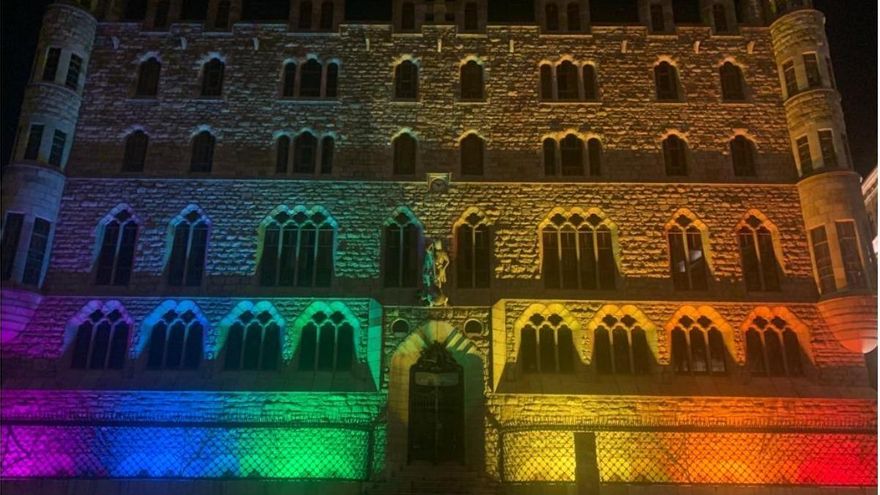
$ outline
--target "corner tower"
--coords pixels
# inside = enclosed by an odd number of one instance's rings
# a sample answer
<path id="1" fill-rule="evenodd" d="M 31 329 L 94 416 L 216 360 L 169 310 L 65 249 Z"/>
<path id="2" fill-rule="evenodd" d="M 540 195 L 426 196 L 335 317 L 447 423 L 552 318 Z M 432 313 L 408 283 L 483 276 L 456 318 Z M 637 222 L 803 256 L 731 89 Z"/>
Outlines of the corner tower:
<path id="1" fill-rule="evenodd" d="M 2 341 L 7 342 L 25 327 L 40 301 L 40 293 L 49 259 L 54 231 L 65 181 L 65 169 L 79 113 L 86 72 L 95 36 L 97 21 L 92 12 L 92 1 L 52 3 L 48 8 L 43 20 L 30 81 L 25 91 L 16 141 L 9 165 L 5 169 L 2 182 L 3 255 L 2 266 Z"/>
<path id="2" fill-rule="evenodd" d="M 794 2 L 780 0 L 769 3 L 770 25 L 773 47 L 782 85 L 790 138 L 798 168 L 799 178 L 798 186 L 803 216 L 812 254 L 814 273 L 820 295 L 818 306 L 824 318 L 839 341 L 847 348 L 855 352 L 866 353 L 877 347 L 877 327 L 875 261 L 871 252 L 868 220 L 862 202 L 858 175 L 853 168 L 840 101 L 833 72 L 828 42 L 824 30 L 825 16 L 813 8 L 809 0 Z"/>

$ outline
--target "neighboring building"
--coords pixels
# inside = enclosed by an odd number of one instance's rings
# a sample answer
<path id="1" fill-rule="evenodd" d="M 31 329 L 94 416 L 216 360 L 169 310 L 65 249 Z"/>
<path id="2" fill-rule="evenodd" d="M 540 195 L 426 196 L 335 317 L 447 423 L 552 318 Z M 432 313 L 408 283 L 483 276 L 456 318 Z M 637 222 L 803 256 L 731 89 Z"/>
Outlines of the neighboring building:
<path id="1" fill-rule="evenodd" d="M 807 1 L 664 0 L 535 2 L 535 23 L 507 21 L 503 1 L 393 1 L 390 19 L 346 20 L 344 1 L 192 0 L 85 0 L 51 4 L 46 14 L 13 155 L 2 182 L 2 486 L 4 493 L 652 494 L 875 493 L 877 482 L 877 399 L 862 355 L 877 347 L 876 283 L 868 220 L 851 160 L 821 12 Z"/>
<path id="2" fill-rule="evenodd" d="M 864 200 L 870 228 L 870 233 L 872 240 L 871 244 L 875 258 L 878 252 L 878 222 L 878 209 L 877 180 L 878 176 L 876 166 L 867 177 L 863 179 L 861 187 Z"/>

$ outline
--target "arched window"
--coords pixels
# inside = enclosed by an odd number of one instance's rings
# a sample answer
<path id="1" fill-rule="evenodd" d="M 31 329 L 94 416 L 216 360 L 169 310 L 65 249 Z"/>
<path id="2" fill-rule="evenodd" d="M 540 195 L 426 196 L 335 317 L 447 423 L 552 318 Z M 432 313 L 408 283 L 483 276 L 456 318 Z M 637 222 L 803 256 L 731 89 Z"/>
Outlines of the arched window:
<path id="1" fill-rule="evenodd" d="M 466 2 L 464 10 L 464 31 L 469 32 L 477 31 L 479 28 L 478 7 L 476 2 Z"/>
<path id="2" fill-rule="evenodd" d="M 312 1 L 305 0 L 300 3 L 298 22 L 298 29 L 303 30 L 310 30 L 312 26 Z"/>
<path id="3" fill-rule="evenodd" d="M 677 70 L 669 63 L 664 61 L 657 65 L 654 69 L 656 92 L 658 101 L 678 101 L 679 97 L 678 92 L 678 81 Z"/>
<path id="4" fill-rule="evenodd" d="M 598 101 L 598 91 L 597 86 L 598 86 L 595 67 L 591 64 L 585 64 L 582 68 L 582 74 L 584 93 L 584 101 Z"/>
<path id="5" fill-rule="evenodd" d="M 406 1 L 402 3 L 401 10 L 401 29 L 405 31 L 411 31 L 415 30 L 415 7 L 413 2 Z"/>
<path id="6" fill-rule="evenodd" d="M 333 26 L 334 18 L 334 5 L 332 1 L 324 1 L 321 5 L 321 12 L 320 17 L 319 28 L 324 31 L 328 31 L 332 30 Z"/>
<path id="7" fill-rule="evenodd" d="M 403 133 L 394 138 L 392 145 L 393 149 L 393 171 L 394 175 L 411 175 L 415 173 L 416 163 L 416 154 L 417 144 L 415 138 L 408 133 Z"/>
<path id="8" fill-rule="evenodd" d="M 91 313 L 77 328 L 73 349 L 71 367 L 75 369 L 122 369 L 125 364 L 130 326 L 130 322 L 126 320 L 118 309 L 107 311 L 99 309 Z"/>
<path id="9" fill-rule="evenodd" d="M 332 219 L 320 211 L 314 212 L 298 211 L 294 212 L 282 211 L 273 216 L 265 225 L 260 266 L 260 284 L 266 286 L 329 287 L 333 276 L 335 229 Z"/>
<path id="10" fill-rule="evenodd" d="M 708 269 L 702 239 L 702 233 L 689 217 L 682 215 L 667 229 L 667 235 L 670 257 L 671 276 L 676 290 L 706 290 Z"/>
<path id="11" fill-rule="evenodd" d="M 331 174 L 333 165 L 335 141 L 333 137 L 329 136 L 325 136 L 321 142 L 321 167 L 320 174 Z"/>
<path id="12" fill-rule="evenodd" d="M 203 68 L 201 92 L 201 97 L 218 97 L 222 95 L 225 66 L 223 62 L 215 58 L 204 64 Z"/>
<path id="13" fill-rule="evenodd" d="M 571 330 L 559 315 L 553 314 L 546 318 L 539 314 L 534 314 L 529 318 L 529 322 L 520 331 L 520 361 L 523 371 L 529 373 L 574 373 L 576 353 Z"/>
<path id="14" fill-rule="evenodd" d="M 601 143 L 598 138 L 593 138 L 588 141 L 587 146 L 589 165 L 589 171 L 591 176 L 597 176 L 601 175 L 601 164 L 602 148 Z"/>
<path id="15" fill-rule="evenodd" d="M 191 210 L 182 217 L 178 218 L 172 226 L 173 236 L 171 250 L 168 263 L 168 285 L 173 286 L 185 286 L 192 287 L 201 285 L 203 275 L 205 267 L 206 252 L 208 239 L 208 224 L 206 219 L 195 210 Z"/>
<path id="16" fill-rule="evenodd" d="M 230 0 L 219 0 L 217 6 L 217 7 L 214 25 L 216 29 L 226 29 L 229 27 L 230 5 Z"/>
<path id="17" fill-rule="evenodd" d="M 485 145 L 483 139 L 475 133 L 469 134 L 460 141 L 461 165 L 461 169 L 462 175 L 470 175 L 479 176 L 483 175 L 484 167 L 484 151 Z"/>
<path id="18" fill-rule="evenodd" d="M 395 98 L 403 100 L 415 100 L 418 96 L 418 66 L 413 62 L 409 60 L 405 60 L 397 65 L 395 69 Z"/>
<path id="19" fill-rule="evenodd" d="M 569 134 L 560 141 L 561 173 L 564 176 L 580 176 L 584 174 L 583 151 L 584 144 L 582 140 L 573 134 Z"/>
<path id="20" fill-rule="evenodd" d="M 406 213 L 400 212 L 392 219 L 386 223 L 384 235 L 384 287 L 396 287 L 411 288 L 417 286 L 422 246 L 423 242 L 421 229 Z"/>
<path id="21" fill-rule="evenodd" d="M 170 0 L 161 0 L 157 3 L 155 12 L 153 26 L 157 29 L 163 29 L 167 27 L 170 8 Z"/>
<path id="22" fill-rule="evenodd" d="M 543 152 L 544 168 L 546 176 L 552 176 L 556 175 L 556 151 L 557 145 L 556 141 L 551 138 L 546 138 L 543 142 L 542 148 Z"/>
<path id="23" fill-rule="evenodd" d="M 572 2 L 567 5 L 567 30 L 570 32 L 577 32 L 581 31 L 580 7 L 576 2 Z"/>
<path id="24" fill-rule="evenodd" d="M 139 65 L 137 82 L 135 96 L 140 97 L 155 97 L 158 91 L 158 87 L 161 69 L 161 63 L 155 58 L 150 58 Z"/>
<path id="25" fill-rule="evenodd" d="M 190 172 L 211 172 L 213 161 L 215 138 L 209 131 L 202 131 L 195 136 L 192 143 L 192 150 Z"/>
<path id="26" fill-rule="evenodd" d="M 725 34 L 731 32 L 728 20 L 726 8 L 723 3 L 715 3 L 712 7 L 713 20 L 715 32 Z"/>
<path id="27" fill-rule="evenodd" d="M 354 327 L 341 312 L 336 311 L 329 315 L 319 311 L 314 314 L 301 330 L 298 369 L 302 371 L 344 371 L 351 370 L 355 358 L 354 345 Z"/>
<path id="28" fill-rule="evenodd" d="M 685 141 L 676 135 L 669 135 L 663 142 L 663 152 L 666 175 L 671 176 L 682 176 L 687 175 L 687 145 Z"/>
<path id="29" fill-rule="evenodd" d="M 575 101 L 579 99 L 578 76 L 578 69 L 572 62 L 565 60 L 556 67 L 557 91 L 557 99 L 565 101 Z"/>
<path id="30" fill-rule="evenodd" d="M 545 27 L 548 32 L 555 32 L 559 31 L 559 13 L 558 8 L 556 4 L 551 2 L 545 5 Z"/>
<path id="31" fill-rule="evenodd" d="M 751 323 L 746 333 L 746 353 L 748 368 L 751 373 L 755 375 L 786 376 L 799 376 L 803 374 L 803 369 L 800 346 L 797 335 L 783 318 L 775 317 L 770 320 L 758 316 Z"/>
<path id="32" fill-rule="evenodd" d="M 276 146 L 276 173 L 283 174 L 287 174 L 289 160 L 291 140 L 288 136 L 281 136 L 277 139 Z"/>
<path id="33" fill-rule="evenodd" d="M 721 67 L 719 71 L 720 75 L 722 91 L 722 99 L 725 101 L 745 101 L 744 81 L 741 69 L 737 66 L 730 62 L 725 62 Z"/>
<path id="34" fill-rule="evenodd" d="M 322 64 L 315 59 L 311 59 L 301 66 L 300 78 L 299 97 L 316 98 L 321 96 Z"/>
<path id="35" fill-rule="evenodd" d="M 580 214 L 574 214 L 567 218 L 557 213 L 542 230 L 543 262 L 543 271 L 546 288 L 581 289 L 600 289 L 605 290 L 614 289 L 617 270 L 613 252 L 611 230 L 599 216 L 594 213 L 585 219 Z"/>
<path id="36" fill-rule="evenodd" d="M 336 98 L 338 93 L 338 82 L 339 66 L 335 63 L 328 63 L 326 68 L 325 89 L 324 97 L 329 98 Z"/>
<path id="37" fill-rule="evenodd" d="M 866 271 L 860 253 L 858 238 L 856 231 L 855 222 L 849 220 L 844 221 L 836 221 L 835 226 L 848 289 L 865 289 L 868 285 L 868 280 L 866 276 Z M 866 249 L 865 253 L 870 253 L 870 249 Z M 868 262 L 870 265 L 870 257 Z"/>
<path id="38" fill-rule="evenodd" d="M 635 319 L 627 314 L 619 319 L 607 314 L 595 331 L 593 359 L 597 373 L 602 374 L 649 374 L 652 366 L 651 353 L 644 330 L 637 326 Z"/>
<path id="39" fill-rule="evenodd" d="M 743 273 L 748 291 L 779 291 L 780 285 L 778 267 L 773 238 L 771 231 L 754 215 L 750 215 L 741 225 L 738 231 L 738 235 Z"/>
<path id="40" fill-rule="evenodd" d="M 553 100 L 553 69 L 551 65 L 547 64 L 543 64 L 540 68 L 541 98 L 547 101 Z"/>
<path id="41" fill-rule="evenodd" d="M 295 83 L 297 68 L 295 62 L 289 61 L 284 64 L 283 71 L 282 93 L 282 97 L 293 97 L 295 93 Z"/>
<path id="42" fill-rule="evenodd" d="M 149 343 L 147 367 L 151 369 L 175 369 L 179 368 L 193 370 L 198 368 L 202 358 L 204 329 L 202 323 L 191 309 L 181 313 L 175 310 L 169 310 L 152 326 Z"/>
<path id="43" fill-rule="evenodd" d="M 146 133 L 140 130 L 137 130 L 128 135 L 125 142 L 124 156 L 123 158 L 122 171 L 127 172 L 143 172 L 149 138 Z"/>
<path id="44" fill-rule="evenodd" d="M 491 262 L 492 242 L 490 230 L 483 217 L 472 212 L 456 230 L 456 251 L 455 255 L 456 273 L 456 280 L 459 288 L 489 288 L 491 278 Z"/>
<path id="45" fill-rule="evenodd" d="M 754 144 L 747 138 L 741 135 L 735 137 L 730 143 L 730 148 L 733 164 L 734 176 L 753 176 L 756 174 L 755 163 L 755 155 Z"/>
<path id="46" fill-rule="evenodd" d="M 224 370 L 276 370 L 280 361 L 281 341 L 281 326 L 267 309 L 260 312 L 248 310 L 241 313 L 229 327 L 226 338 Z"/>
<path id="47" fill-rule="evenodd" d="M 317 138 L 311 133 L 307 131 L 297 136 L 294 143 L 294 158 L 293 171 L 296 173 L 314 173 L 316 164 L 317 152 Z"/>
<path id="48" fill-rule="evenodd" d="M 97 260 L 96 285 L 107 285 L 124 286 L 128 285 L 132 271 L 138 227 L 129 210 L 123 209 L 105 222 L 101 229 L 102 233 L 101 245 Z"/>
<path id="49" fill-rule="evenodd" d="M 672 363 L 676 373 L 684 374 L 688 373 L 701 374 L 710 373 L 714 374 L 726 372 L 727 353 L 722 334 L 714 325 L 711 319 L 706 316 L 700 316 L 695 320 L 688 316 L 683 316 L 671 333 L 672 353 Z"/>
<path id="50" fill-rule="evenodd" d="M 484 98 L 483 93 L 484 86 L 483 81 L 483 67 L 475 61 L 472 60 L 461 66 L 460 73 L 461 95 L 461 100 L 481 100 Z"/>

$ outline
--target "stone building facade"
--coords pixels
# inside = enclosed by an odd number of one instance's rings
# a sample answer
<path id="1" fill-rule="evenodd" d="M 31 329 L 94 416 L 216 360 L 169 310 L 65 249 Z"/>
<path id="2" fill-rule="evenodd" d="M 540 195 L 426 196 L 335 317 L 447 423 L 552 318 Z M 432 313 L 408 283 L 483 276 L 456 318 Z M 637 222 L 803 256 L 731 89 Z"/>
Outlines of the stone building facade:
<path id="1" fill-rule="evenodd" d="M 46 13 L 11 164 L 3 176 L 2 345 L 2 484 L 11 493 L 370 493 L 640 494 L 871 493 L 877 488 L 877 407 L 865 356 L 876 349 L 876 269 L 868 217 L 851 160 L 822 17 L 807 1 L 536 0 L 532 22 L 514 21 L 501 2 L 392 0 L 387 16 L 347 16 L 345 1 L 87 0 L 52 4 Z"/>

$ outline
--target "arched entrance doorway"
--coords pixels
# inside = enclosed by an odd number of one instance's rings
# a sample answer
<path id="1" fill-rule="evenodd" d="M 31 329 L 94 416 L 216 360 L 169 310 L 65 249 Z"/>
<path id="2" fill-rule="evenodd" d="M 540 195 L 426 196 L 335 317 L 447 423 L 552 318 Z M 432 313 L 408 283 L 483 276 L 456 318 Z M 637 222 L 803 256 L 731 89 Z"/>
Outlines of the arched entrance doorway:
<path id="1" fill-rule="evenodd" d="M 442 343 L 434 342 L 422 351 L 420 358 L 410 369 L 408 455 L 408 462 L 428 461 L 435 464 L 452 462 L 464 463 L 464 397 L 463 368 L 457 362 Z"/>

